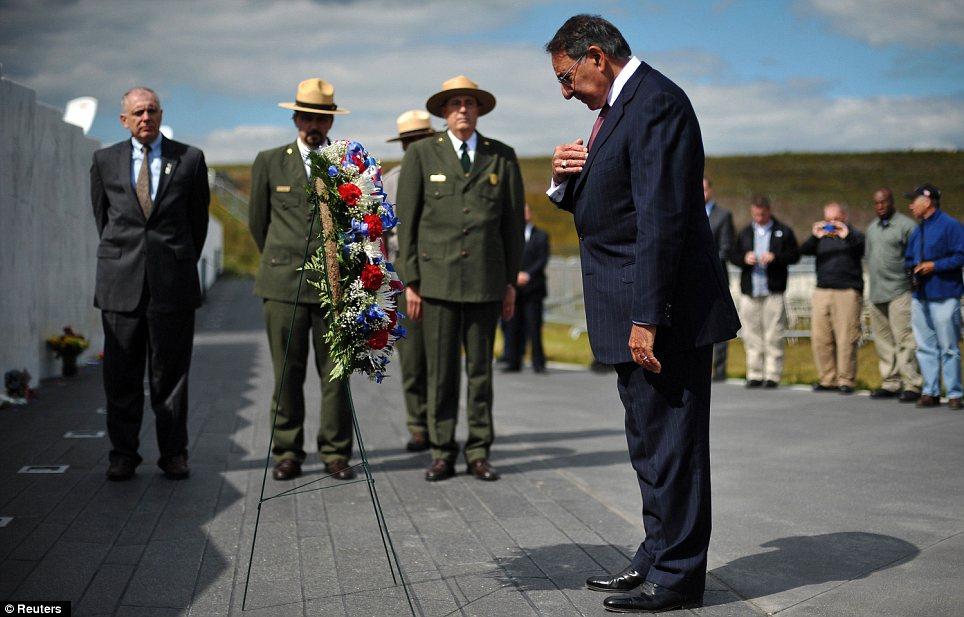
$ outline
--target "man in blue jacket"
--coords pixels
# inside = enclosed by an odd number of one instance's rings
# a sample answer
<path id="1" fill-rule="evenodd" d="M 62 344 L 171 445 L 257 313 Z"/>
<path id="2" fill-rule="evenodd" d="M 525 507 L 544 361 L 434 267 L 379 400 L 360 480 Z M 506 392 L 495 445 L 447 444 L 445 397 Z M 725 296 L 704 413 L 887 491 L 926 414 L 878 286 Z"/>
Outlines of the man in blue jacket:
<path id="1" fill-rule="evenodd" d="M 913 274 L 912 325 L 917 344 L 917 356 L 924 382 L 918 407 L 931 407 L 940 405 L 940 379 L 942 373 L 948 400 L 948 407 L 957 410 L 962 409 L 961 361 L 958 343 L 961 336 L 960 298 L 964 291 L 962 268 L 964 264 L 964 229 L 956 219 L 940 210 L 941 193 L 938 188 L 930 184 L 923 184 L 904 196 L 912 200 L 909 206 L 912 213 L 920 223 L 910 236 L 905 256 L 905 265 Z"/>

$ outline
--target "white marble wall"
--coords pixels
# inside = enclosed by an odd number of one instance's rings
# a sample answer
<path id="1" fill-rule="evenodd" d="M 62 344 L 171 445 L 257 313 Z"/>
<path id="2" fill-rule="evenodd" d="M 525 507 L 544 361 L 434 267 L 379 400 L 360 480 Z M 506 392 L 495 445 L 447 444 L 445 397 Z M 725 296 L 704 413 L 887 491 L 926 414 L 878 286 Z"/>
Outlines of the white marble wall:
<path id="1" fill-rule="evenodd" d="M 60 373 L 59 363 L 45 347 L 45 339 L 68 325 L 89 338 L 92 347 L 80 357 L 81 363 L 102 350 L 103 336 L 99 313 L 93 307 L 97 236 L 89 200 L 89 171 L 92 153 L 100 146 L 99 142 L 85 137 L 81 129 L 63 122 L 61 111 L 37 102 L 35 91 L 0 77 L 0 375 L 11 369 L 26 368 L 34 378 L 31 385 L 36 387 L 37 379 Z"/>

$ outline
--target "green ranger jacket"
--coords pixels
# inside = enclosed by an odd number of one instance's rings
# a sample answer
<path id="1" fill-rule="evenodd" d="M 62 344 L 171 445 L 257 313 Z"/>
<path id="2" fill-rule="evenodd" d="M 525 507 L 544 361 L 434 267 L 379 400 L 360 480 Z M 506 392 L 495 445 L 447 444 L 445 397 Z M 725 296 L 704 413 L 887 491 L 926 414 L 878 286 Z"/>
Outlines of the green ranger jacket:
<path id="1" fill-rule="evenodd" d="M 399 253 L 396 267 L 402 281 L 418 289 L 423 297 L 456 302 L 482 302 L 501 301 L 507 284 L 515 284 L 524 245 L 524 187 L 514 150 L 501 142 L 478 135 L 475 157 L 469 173 L 464 172 L 447 132 L 439 132 L 435 136 L 411 144 L 404 155 L 397 194 Z"/>
<path id="2" fill-rule="evenodd" d="M 311 212 L 305 189 L 308 180 L 297 142 L 260 152 L 255 159 L 252 169 L 249 208 L 249 229 L 261 253 L 260 263 L 253 292 L 262 298 L 287 302 L 294 302 L 298 293 L 299 277 L 304 276 L 297 302 L 319 304 L 318 289 L 307 282 L 310 277 L 318 278 L 316 273 L 300 271 L 309 237 L 309 227 Z M 319 248 L 320 222 L 316 218 L 310 236 L 309 256 Z"/>

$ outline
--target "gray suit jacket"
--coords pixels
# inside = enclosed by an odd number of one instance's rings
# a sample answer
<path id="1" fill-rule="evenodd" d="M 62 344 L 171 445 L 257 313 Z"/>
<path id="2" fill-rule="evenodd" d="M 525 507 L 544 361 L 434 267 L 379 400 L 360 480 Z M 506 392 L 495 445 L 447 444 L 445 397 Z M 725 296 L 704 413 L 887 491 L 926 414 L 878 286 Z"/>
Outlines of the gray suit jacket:
<path id="1" fill-rule="evenodd" d="M 150 310 L 169 312 L 196 308 L 202 303 L 197 264 L 207 234 L 209 195 L 207 168 L 203 153 L 195 147 L 164 138 L 161 143 L 161 175 L 150 215 L 146 219 L 131 184 L 132 144 L 130 139 L 94 152 L 91 170 L 91 199 L 100 242 L 97 253 L 97 269 L 94 305 L 102 310 L 124 312 L 135 310 L 139 302 L 146 282 L 150 295 Z"/>

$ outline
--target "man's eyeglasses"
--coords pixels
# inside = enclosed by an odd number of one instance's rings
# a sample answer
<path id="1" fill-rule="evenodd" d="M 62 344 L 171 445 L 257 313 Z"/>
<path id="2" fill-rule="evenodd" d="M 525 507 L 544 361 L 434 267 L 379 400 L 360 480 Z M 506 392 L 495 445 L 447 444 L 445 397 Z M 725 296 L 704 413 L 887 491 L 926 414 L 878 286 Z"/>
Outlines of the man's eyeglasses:
<path id="1" fill-rule="evenodd" d="M 576 68 L 582 61 L 586 57 L 586 53 L 583 53 L 561 76 L 557 76 L 557 80 L 561 85 L 569 87 L 573 86 L 572 74 Z"/>

